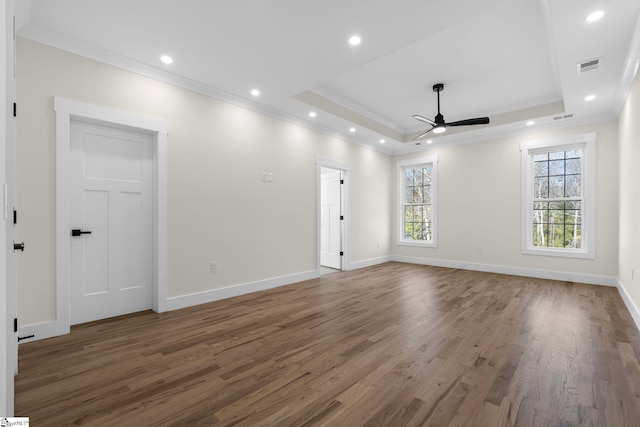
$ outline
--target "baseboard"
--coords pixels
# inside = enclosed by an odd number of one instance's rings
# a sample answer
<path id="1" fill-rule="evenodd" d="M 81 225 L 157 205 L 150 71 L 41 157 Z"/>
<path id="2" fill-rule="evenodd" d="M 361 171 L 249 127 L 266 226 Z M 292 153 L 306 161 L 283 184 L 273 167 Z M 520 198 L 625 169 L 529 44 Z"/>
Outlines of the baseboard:
<path id="1" fill-rule="evenodd" d="M 368 267 L 385 263 L 390 261 L 390 255 L 381 257 L 364 260 L 353 262 L 348 265 L 346 269 L 348 271 L 355 270 Z"/>
<path id="2" fill-rule="evenodd" d="M 284 276 L 237 285 L 206 291 L 175 297 L 171 297 L 167 299 L 167 310 L 171 311 L 233 297 L 295 283 L 317 278 L 319 277 L 319 271 L 311 271 Z"/>
<path id="3" fill-rule="evenodd" d="M 18 332 L 18 338 L 24 338 L 18 342 L 21 344 L 41 340 L 67 334 L 69 333 L 69 327 L 65 328 L 60 325 L 58 321 L 50 321 L 27 325 L 19 327 Z M 30 338 L 25 337 L 34 336 Z"/>
<path id="4" fill-rule="evenodd" d="M 617 282 L 617 287 L 620 294 L 638 329 L 640 330 L 640 310 L 631 298 L 625 288 L 622 282 L 619 279 Z"/>
<path id="5" fill-rule="evenodd" d="M 546 279 L 589 284 L 616 287 L 618 286 L 616 277 L 603 276 L 575 273 L 533 269 L 517 267 L 464 262 L 448 260 L 392 255 L 390 260 L 400 262 L 443 267 L 486 272 Z"/>

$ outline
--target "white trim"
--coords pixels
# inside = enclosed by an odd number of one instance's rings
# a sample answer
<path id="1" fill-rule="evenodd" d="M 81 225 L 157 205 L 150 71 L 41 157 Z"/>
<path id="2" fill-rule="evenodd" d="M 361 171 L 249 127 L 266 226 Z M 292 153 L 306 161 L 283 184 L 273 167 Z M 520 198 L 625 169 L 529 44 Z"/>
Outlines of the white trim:
<path id="1" fill-rule="evenodd" d="M 496 265 L 437 259 L 392 255 L 391 261 L 433 266 L 443 267 L 502 274 L 562 281 L 613 287 L 617 287 L 617 278 L 615 277 L 547 270 L 542 270 L 527 268 Z"/>
<path id="2" fill-rule="evenodd" d="M 154 177 L 153 212 L 154 216 L 153 273 L 153 309 L 157 312 L 167 311 L 168 278 L 167 273 L 167 152 L 168 124 L 166 120 L 89 104 L 54 96 L 54 109 L 56 113 L 56 290 L 57 294 L 56 325 L 57 336 L 70 332 L 70 304 L 69 300 L 70 272 L 70 184 L 69 180 L 70 160 L 70 128 L 72 119 L 133 129 L 154 135 Z"/>
<path id="3" fill-rule="evenodd" d="M 45 339 L 57 336 L 62 335 L 59 331 L 58 326 L 59 326 L 57 321 L 50 321 L 34 324 L 26 325 L 19 327 L 19 337 L 25 337 L 33 335 L 33 338 L 24 339 L 18 344 L 23 344 L 31 342 Z"/>
<path id="4" fill-rule="evenodd" d="M 171 311 L 220 300 L 287 285 L 321 277 L 317 271 L 308 271 L 300 273 L 236 285 L 175 297 L 171 297 L 167 299 L 167 309 Z"/>
<path id="5" fill-rule="evenodd" d="M 340 170 L 345 183 L 342 188 L 342 211 L 345 216 L 342 226 L 342 231 L 341 235 L 342 243 L 341 247 L 344 254 L 341 263 L 342 269 L 345 271 L 350 264 L 350 232 L 351 216 L 350 193 L 350 183 L 351 179 L 350 168 L 350 164 L 343 162 L 319 156 L 316 156 L 316 254 L 316 272 L 320 273 L 321 263 L 321 220 L 321 168 L 324 167 Z"/>
<path id="6" fill-rule="evenodd" d="M 640 310 L 633 300 L 629 295 L 623 283 L 617 278 L 617 287 L 620 294 L 625 304 L 635 323 L 636 327 L 640 330 Z"/>
<path id="7" fill-rule="evenodd" d="M 437 155 L 428 156 L 396 161 L 396 174 L 397 196 L 396 200 L 397 220 L 396 229 L 397 233 L 396 240 L 396 244 L 400 246 L 407 246 L 437 248 L 438 223 L 437 218 L 438 204 L 438 200 L 437 196 L 438 192 L 438 165 L 439 159 Z M 432 241 L 416 241 L 406 240 L 403 238 L 404 232 L 404 226 L 403 197 L 405 188 L 404 185 L 404 171 L 405 167 L 415 167 L 428 164 L 432 164 L 432 234 Z"/>
<path id="8" fill-rule="evenodd" d="M 391 260 L 390 256 L 384 256 L 382 257 L 373 258 L 354 262 L 353 262 L 347 266 L 346 271 L 350 271 L 382 264 L 390 261 Z"/>
<path id="9" fill-rule="evenodd" d="M 539 140 L 525 141 L 520 144 L 521 156 L 521 205 L 522 213 L 521 236 L 521 253 L 529 255 L 595 259 L 596 213 L 596 169 L 595 165 L 596 159 L 595 152 L 596 132 L 586 133 Z M 532 239 L 532 231 L 530 225 L 532 221 L 531 202 L 533 183 L 533 174 L 532 155 L 536 153 L 563 147 L 583 147 L 583 161 L 582 182 L 583 190 L 582 249 L 541 248 L 533 247 L 530 243 Z"/>

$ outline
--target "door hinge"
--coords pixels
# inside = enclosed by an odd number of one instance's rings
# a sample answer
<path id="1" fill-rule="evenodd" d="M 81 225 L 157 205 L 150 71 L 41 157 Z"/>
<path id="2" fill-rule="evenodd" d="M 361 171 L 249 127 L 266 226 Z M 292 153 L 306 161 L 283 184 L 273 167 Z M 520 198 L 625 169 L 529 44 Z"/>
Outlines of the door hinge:
<path id="1" fill-rule="evenodd" d="M 17 117 L 17 105 L 14 101 L 13 106 L 13 117 Z"/>
<path id="2" fill-rule="evenodd" d="M 18 319 L 16 318 L 14 318 L 14 332 L 15 334 L 18 330 Z"/>
<path id="3" fill-rule="evenodd" d="M 341 179 L 340 182 L 340 184 L 344 184 L 344 179 Z"/>
<path id="4" fill-rule="evenodd" d="M 342 250 L 340 253 L 340 256 L 344 256 L 344 252 Z"/>
<path id="5" fill-rule="evenodd" d="M 17 212 L 14 208 L 13 213 L 13 223 L 14 225 L 17 224 Z"/>
<path id="6" fill-rule="evenodd" d="M 344 216 L 342 214 L 340 217 L 340 220 L 344 220 Z"/>

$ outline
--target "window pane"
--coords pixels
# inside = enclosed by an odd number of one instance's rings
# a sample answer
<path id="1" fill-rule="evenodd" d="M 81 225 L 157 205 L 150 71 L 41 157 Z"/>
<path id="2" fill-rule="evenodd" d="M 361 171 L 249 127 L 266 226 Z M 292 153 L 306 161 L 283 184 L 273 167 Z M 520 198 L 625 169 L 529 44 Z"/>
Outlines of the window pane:
<path id="1" fill-rule="evenodd" d="M 432 206 L 428 205 L 426 206 L 424 206 L 423 213 L 423 222 L 428 222 L 429 224 L 432 220 Z"/>
<path id="2" fill-rule="evenodd" d="M 565 173 L 565 161 L 563 160 L 555 160 L 549 162 L 549 174 L 550 176 L 555 175 L 564 175 Z"/>
<path id="3" fill-rule="evenodd" d="M 432 187 L 430 186 L 426 186 L 424 187 L 423 188 L 423 195 L 424 199 L 420 202 L 428 203 L 432 203 Z"/>
<path id="4" fill-rule="evenodd" d="M 544 161 L 539 161 L 535 162 L 534 171 L 534 177 L 543 177 L 548 176 L 548 164 L 549 164 L 546 160 Z"/>
<path id="5" fill-rule="evenodd" d="M 569 174 L 580 174 L 581 172 L 581 166 L 582 164 L 581 159 L 568 159 L 570 160 L 566 160 L 566 173 Z"/>
<path id="6" fill-rule="evenodd" d="M 409 222 L 408 222 L 406 223 L 405 224 L 405 232 L 404 239 L 407 240 L 414 240 L 413 237 L 413 223 Z"/>
<path id="7" fill-rule="evenodd" d="M 414 172 L 414 185 L 417 186 L 422 186 L 423 182 L 423 170 L 421 169 L 415 169 Z"/>
<path id="8" fill-rule="evenodd" d="M 422 203 L 423 197 L 422 192 L 422 188 L 423 187 L 419 186 L 417 187 L 413 187 L 412 190 L 413 197 L 412 198 L 412 202 L 413 204 Z"/>
<path id="9" fill-rule="evenodd" d="M 533 158 L 535 162 L 540 161 L 547 161 L 549 157 L 548 154 L 549 153 L 544 153 L 540 154 L 537 154 L 533 156 Z"/>
<path id="10" fill-rule="evenodd" d="M 551 198 L 564 197 L 564 177 L 558 176 L 549 178 L 549 197 Z"/>
<path id="11" fill-rule="evenodd" d="M 581 175 L 570 175 L 566 177 L 566 186 L 565 197 L 581 197 Z"/>
<path id="12" fill-rule="evenodd" d="M 534 198 L 548 198 L 548 185 L 549 179 L 547 178 L 535 178 L 534 181 Z"/>
<path id="13" fill-rule="evenodd" d="M 549 209 L 548 214 L 549 223 L 556 224 L 563 224 L 564 222 L 564 216 L 565 218 L 564 210 L 550 210 Z"/>
<path id="14" fill-rule="evenodd" d="M 565 224 L 571 225 L 576 224 L 580 224 L 581 222 L 581 211 L 579 210 L 566 210 L 565 213 Z"/>
<path id="15" fill-rule="evenodd" d="M 549 208 L 549 202 L 534 202 L 534 210 L 538 210 L 547 209 Z"/>
<path id="16" fill-rule="evenodd" d="M 409 187 L 413 186 L 413 169 L 405 169 L 405 187 Z"/>
<path id="17" fill-rule="evenodd" d="M 422 221 L 423 211 L 423 206 L 421 205 L 419 206 L 414 206 L 414 215 L 413 217 L 415 222 L 420 222 Z"/>
<path id="18" fill-rule="evenodd" d="M 404 214 L 405 219 L 405 223 L 413 222 L 414 221 L 414 217 L 413 215 L 414 211 L 413 210 L 413 206 L 405 206 L 405 216 Z"/>
<path id="19" fill-rule="evenodd" d="M 405 194 L 404 203 L 413 203 L 413 188 L 411 187 L 407 188 L 405 188 Z"/>
<path id="20" fill-rule="evenodd" d="M 555 160 L 564 159 L 565 157 L 565 153 L 564 151 L 560 151 L 558 152 L 550 152 L 549 155 L 549 160 Z"/>
<path id="21" fill-rule="evenodd" d="M 424 168 L 423 169 L 423 184 L 426 185 L 431 185 L 432 166 L 428 166 Z"/>
<path id="22" fill-rule="evenodd" d="M 548 225 L 538 224 L 533 226 L 533 234 L 532 232 L 533 240 L 533 245 L 538 246 L 547 247 Z"/>
<path id="23" fill-rule="evenodd" d="M 573 150 L 569 150 L 565 152 L 565 157 L 568 159 L 577 158 L 581 158 L 582 156 L 582 150 L 580 149 L 575 149 Z"/>
<path id="24" fill-rule="evenodd" d="M 536 224 L 544 224 L 548 223 L 549 219 L 549 211 L 545 209 L 543 210 L 534 210 L 533 213 L 533 223 Z"/>

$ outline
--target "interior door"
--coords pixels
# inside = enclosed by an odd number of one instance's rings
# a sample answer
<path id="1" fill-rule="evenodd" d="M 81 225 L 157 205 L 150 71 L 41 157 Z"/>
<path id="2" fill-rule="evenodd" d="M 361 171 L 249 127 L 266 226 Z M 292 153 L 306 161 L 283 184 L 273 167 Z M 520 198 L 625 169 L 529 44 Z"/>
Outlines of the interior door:
<path id="1" fill-rule="evenodd" d="M 14 416 L 14 377 L 18 369 L 18 358 L 16 326 L 17 316 L 17 254 L 14 250 L 14 241 L 16 237 L 16 226 L 13 220 L 13 213 L 16 197 L 16 167 L 15 120 L 10 107 L 15 100 L 15 69 L 14 64 L 15 40 L 13 27 L 14 1 L 8 0 L 0 5 L 0 86 L 0 191 L 2 198 L 2 212 L 0 216 L 0 241 L 2 245 L 0 252 L 0 307 L 2 319 L 0 323 L 0 342 L 2 342 L 0 360 L 0 416 Z"/>
<path id="2" fill-rule="evenodd" d="M 337 269 L 342 269 L 341 256 L 341 193 L 341 171 L 327 168 L 321 168 L 321 246 L 320 261 L 321 265 Z"/>
<path id="3" fill-rule="evenodd" d="M 71 121 L 70 183 L 71 195 L 71 289 L 71 325 L 149 309 L 152 305 L 152 135 L 96 124 Z"/>

